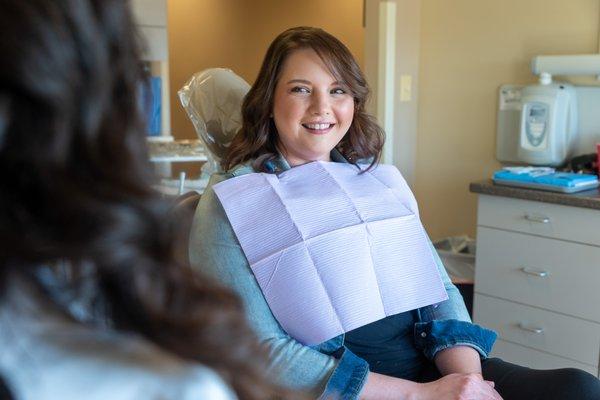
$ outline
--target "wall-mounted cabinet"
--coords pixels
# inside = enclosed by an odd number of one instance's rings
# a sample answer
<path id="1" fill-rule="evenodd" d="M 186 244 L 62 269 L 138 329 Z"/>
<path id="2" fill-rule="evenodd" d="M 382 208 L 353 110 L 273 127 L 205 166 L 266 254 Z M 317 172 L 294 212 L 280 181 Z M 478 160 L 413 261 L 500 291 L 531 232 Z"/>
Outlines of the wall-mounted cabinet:
<path id="1" fill-rule="evenodd" d="M 148 64 L 148 67 L 152 76 L 160 78 L 160 136 L 171 136 L 170 110 L 169 89 L 169 63 L 167 17 L 167 0 L 132 0 L 131 2 L 134 18 L 145 43 L 143 58 Z"/>

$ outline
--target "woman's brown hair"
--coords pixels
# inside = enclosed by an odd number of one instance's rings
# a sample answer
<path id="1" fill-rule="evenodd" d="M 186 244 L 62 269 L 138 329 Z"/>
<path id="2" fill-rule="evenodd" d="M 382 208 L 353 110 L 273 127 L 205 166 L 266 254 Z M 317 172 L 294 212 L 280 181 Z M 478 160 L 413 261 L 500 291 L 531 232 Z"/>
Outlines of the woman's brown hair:
<path id="1" fill-rule="evenodd" d="M 347 133 L 336 147 L 347 160 L 353 163 L 366 159 L 372 160 L 369 169 L 379 161 L 384 141 L 384 133 L 372 116 L 366 112 L 365 107 L 370 91 L 363 74 L 348 48 L 336 38 L 322 29 L 310 27 L 295 27 L 287 30 L 278 35 L 268 48 L 257 78 L 244 100 L 242 108 L 242 127 L 231 143 L 229 151 L 222 163 L 222 169 L 226 170 L 252 159 L 255 170 L 267 172 L 266 163 L 278 156 L 278 138 L 275 125 L 271 117 L 275 87 L 279 79 L 284 62 L 293 51 L 308 48 L 314 50 L 327 66 L 334 77 L 349 88 L 354 99 L 354 118 Z"/>
<path id="2" fill-rule="evenodd" d="M 144 77 L 137 36 L 130 13 L 128 0 L 2 0 L 0 4 L 0 52 L 3 56 L 0 66 L 0 244 L 0 292 L 14 274 L 25 276 L 33 282 L 40 267 L 66 261 L 76 277 L 84 266 L 94 265 L 100 297 L 105 300 L 116 330 L 137 332 L 167 350 L 187 360 L 198 361 L 217 371 L 234 390 L 240 399 L 267 399 L 282 393 L 267 381 L 266 359 L 246 321 L 242 303 L 236 295 L 213 282 L 192 273 L 190 267 L 176 262 L 174 252 L 174 226 L 168 223 L 170 205 L 151 188 L 154 178 L 146 150 L 145 128 L 140 115 L 138 95 Z M 68 307 L 55 304 L 69 317 Z"/>

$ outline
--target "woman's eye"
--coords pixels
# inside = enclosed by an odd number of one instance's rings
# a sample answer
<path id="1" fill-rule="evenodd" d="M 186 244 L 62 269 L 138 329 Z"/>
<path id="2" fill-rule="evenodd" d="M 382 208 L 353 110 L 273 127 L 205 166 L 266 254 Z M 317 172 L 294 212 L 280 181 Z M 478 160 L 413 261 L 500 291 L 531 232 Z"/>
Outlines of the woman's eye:
<path id="1" fill-rule="evenodd" d="M 346 94 L 346 90 L 345 90 L 342 88 L 336 88 L 331 91 L 332 94 Z"/>
<path id="2" fill-rule="evenodd" d="M 305 87 L 293 87 L 291 91 L 295 93 L 309 93 L 310 91 Z"/>

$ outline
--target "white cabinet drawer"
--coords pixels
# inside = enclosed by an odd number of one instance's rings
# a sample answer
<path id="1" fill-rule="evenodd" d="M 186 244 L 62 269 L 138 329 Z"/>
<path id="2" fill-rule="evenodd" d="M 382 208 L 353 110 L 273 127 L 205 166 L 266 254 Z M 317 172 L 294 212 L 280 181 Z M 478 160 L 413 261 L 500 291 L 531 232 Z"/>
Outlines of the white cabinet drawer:
<path id="1" fill-rule="evenodd" d="M 598 376 L 598 368 L 559 357 L 515 344 L 501 340 L 497 340 L 491 355 L 502 359 L 505 361 L 524 366 L 537 369 L 577 368 Z"/>
<path id="2" fill-rule="evenodd" d="M 474 318 L 477 323 L 496 331 L 502 339 L 587 364 L 597 366 L 600 354 L 600 324 L 595 323 L 518 304 L 482 295 L 476 294 L 474 300 Z"/>
<path id="3" fill-rule="evenodd" d="M 520 232 L 596 245 L 600 245 L 600 210 L 581 208 L 509 198 L 494 196 L 480 195 L 478 206 L 478 225 L 492 227 Z"/>
<path id="4" fill-rule="evenodd" d="M 510 232 L 478 226 L 477 237 L 477 249 L 475 275 L 475 292 L 494 296 L 595 321 L 600 323 L 600 248 L 592 246 Z"/>

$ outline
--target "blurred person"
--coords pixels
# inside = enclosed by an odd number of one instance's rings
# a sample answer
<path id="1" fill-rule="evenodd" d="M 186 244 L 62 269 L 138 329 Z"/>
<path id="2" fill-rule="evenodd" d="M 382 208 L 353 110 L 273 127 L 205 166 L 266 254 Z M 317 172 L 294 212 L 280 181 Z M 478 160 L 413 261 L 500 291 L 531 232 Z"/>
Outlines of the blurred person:
<path id="1" fill-rule="evenodd" d="M 191 272 L 190 268 L 175 261 L 173 249 L 175 229 L 167 220 L 170 206 L 150 186 L 155 181 L 146 153 L 144 124 L 140 115 L 138 96 L 140 84 L 146 79 L 140 59 L 140 47 L 127 0 L 0 0 L 0 251 L 0 374 L 13 397 L 20 400 L 69 399 L 267 399 L 282 396 L 283 392 L 267 382 L 264 371 L 264 358 L 246 324 L 241 302 L 232 292 Z"/>

